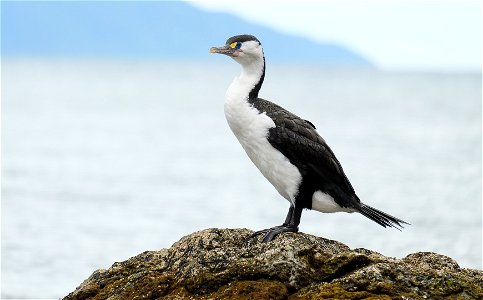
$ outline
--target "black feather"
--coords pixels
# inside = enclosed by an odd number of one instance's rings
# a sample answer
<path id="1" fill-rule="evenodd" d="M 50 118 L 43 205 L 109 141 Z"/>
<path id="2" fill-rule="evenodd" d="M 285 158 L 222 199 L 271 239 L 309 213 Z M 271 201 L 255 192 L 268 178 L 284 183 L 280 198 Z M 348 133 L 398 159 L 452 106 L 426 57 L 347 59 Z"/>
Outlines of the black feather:
<path id="1" fill-rule="evenodd" d="M 402 220 L 381 211 L 365 204 L 361 203 L 361 205 L 359 209 L 359 212 L 363 215 L 379 224 L 384 227 L 392 227 L 397 229 L 400 230 L 404 226 L 401 224 L 405 224 L 410 225 L 410 224 Z"/>
<path id="2" fill-rule="evenodd" d="M 239 35 L 231 37 L 226 41 L 226 45 L 230 45 L 232 43 L 237 42 L 256 41 L 261 45 L 260 41 L 254 36 L 253 35 L 243 34 L 244 35 Z"/>

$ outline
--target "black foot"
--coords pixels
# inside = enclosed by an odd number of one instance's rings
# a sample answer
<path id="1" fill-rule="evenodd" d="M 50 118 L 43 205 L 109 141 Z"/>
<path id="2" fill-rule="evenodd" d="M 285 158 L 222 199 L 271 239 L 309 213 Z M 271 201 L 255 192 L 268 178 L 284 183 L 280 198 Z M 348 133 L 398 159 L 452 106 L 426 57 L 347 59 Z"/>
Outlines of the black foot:
<path id="1" fill-rule="evenodd" d="M 262 241 L 264 243 L 270 242 L 271 241 L 279 234 L 285 232 L 298 232 L 298 226 L 282 225 L 275 227 L 258 231 L 257 231 L 251 235 L 246 239 L 247 242 L 251 240 L 259 235 L 263 234 L 265 235 Z"/>

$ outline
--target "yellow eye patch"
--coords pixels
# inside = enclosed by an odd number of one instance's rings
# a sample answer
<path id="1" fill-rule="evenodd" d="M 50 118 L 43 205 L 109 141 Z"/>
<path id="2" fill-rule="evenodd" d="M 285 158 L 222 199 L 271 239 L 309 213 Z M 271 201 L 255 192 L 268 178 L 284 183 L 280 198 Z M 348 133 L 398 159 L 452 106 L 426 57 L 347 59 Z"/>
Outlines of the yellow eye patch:
<path id="1" fill-rule="evenodd" d="M 230 44 L 230 47 L 233 49 L 240 49 L 242 43 L 240 42 L 234 42 Z"/>

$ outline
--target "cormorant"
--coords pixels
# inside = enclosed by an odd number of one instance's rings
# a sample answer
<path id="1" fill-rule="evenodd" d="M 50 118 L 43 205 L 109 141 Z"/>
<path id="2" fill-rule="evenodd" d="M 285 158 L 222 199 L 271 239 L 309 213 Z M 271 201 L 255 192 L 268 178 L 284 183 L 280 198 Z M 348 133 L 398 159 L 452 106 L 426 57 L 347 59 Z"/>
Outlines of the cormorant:
<path id="1" fill-rule="evenodd" d="M 209 52 L 224 54 L 231 57 L 242 66 L 241 75 L 235 78 L 226 92 L 224 110 L 229 126 L 253 163 L 282 196 L 290 202 L 290 207 L 284 223 L 279 226 L 255 232 L 251 237 L 264 234 L 263 242 L 269 242 L 277 235 L 284 232 L 297 232 L 303 208 L 312 209 L 325 213 L 342 212 L 358 212 L 384 227 L 402 228 L 402 224 L 409 224 L 402 220 L 362 203 L 356 194 L 341 165 L 328 145 L 318 133 L 312 123 L 299 117 L 276 104 L 258 97 L 265 75 L 265 59 L 261 43 L 254 35 L 237 35 L 228 39 L 225 46 L 211 48 Z"/>

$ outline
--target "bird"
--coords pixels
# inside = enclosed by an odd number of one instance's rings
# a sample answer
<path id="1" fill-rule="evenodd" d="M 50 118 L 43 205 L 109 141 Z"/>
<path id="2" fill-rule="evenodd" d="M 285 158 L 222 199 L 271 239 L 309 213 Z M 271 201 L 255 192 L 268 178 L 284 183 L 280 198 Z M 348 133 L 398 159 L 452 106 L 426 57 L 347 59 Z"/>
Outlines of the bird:
<path id="1" fill-rule="evenodd" d="M 258 231 L 250 235 L 250 239 L 263 235 L 262 243 L 268 243 L 281 233 L 290 232 L 298 232 L 303 209 L 312 209 L 323 213 L 346 212 L 350 213 L 357 212 L 384 227 L 394 227 L 400 231 L 407 222 L 362 203 L 344 172 L 342 166 L 331 149 L 310 121 L 303 119 L 274 103 L 258 97 L 259 92 L 265 79 L 266 62 L 261 42 L 253 35 L 243 34 L 228 38 L 224 46 L 210 48 L 210 53 L 227 55 L 241 65 L 241 74 L 233 80 L 225 94 L 224 112 L 229 126 L 250 159 L 263 175 L 290 204 L 286 218 L 282 225 Z"/>

